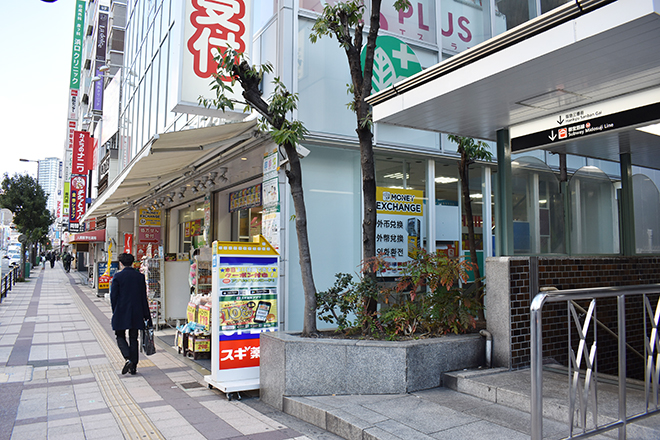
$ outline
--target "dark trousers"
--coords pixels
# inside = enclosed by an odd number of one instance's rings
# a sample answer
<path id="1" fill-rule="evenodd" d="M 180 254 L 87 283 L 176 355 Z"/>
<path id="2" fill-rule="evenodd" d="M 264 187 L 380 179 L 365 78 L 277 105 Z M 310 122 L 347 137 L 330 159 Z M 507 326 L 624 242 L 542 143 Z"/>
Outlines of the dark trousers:
<path id="1" fill-rule="evenodd" d="M 129 340 L 126 339 L 126 330 L 119 330 L 115 331 L 118 348 L 119 348 L 124 359 L 130 360 L 133 365 L 137 366 L 139 359 L 138 329 L 129 329 L 128 332 Z"/>
<path id="2" fill-rule="evenodd" d="M 50 263 L 50 267 L 53 268 L 55 263 L 55 259 L 53 258 L 51 258 Z"/>

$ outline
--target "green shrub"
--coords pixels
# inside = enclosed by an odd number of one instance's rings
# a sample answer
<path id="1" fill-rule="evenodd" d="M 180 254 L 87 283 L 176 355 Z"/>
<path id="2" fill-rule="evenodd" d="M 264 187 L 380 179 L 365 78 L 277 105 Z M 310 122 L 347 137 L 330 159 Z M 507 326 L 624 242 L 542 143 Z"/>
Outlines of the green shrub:
<path id="1" fill-rule="evenodd" d="M 429 253 L 420 248 L 410 262 L 404 266 L 398 279 L 394 282 L 388 283 L 380 276 L 389 266 L 384 257 L 378 256 L 364 263 L 357 277 L 343 273 L 336 274 L 335 285 L 326 291 L 317 293 L 317 310 L 319 319 L 337 326 L 337 331 L 348 335 L 361 333 L 365 337 L 394 339 L 468 332 L 476 326 L 475 317 L 481 308 L 479 296 L 474 284 L 464 289 L 459 282 L 465 283 L 473 264 L 461 258 L 450 258 L 443 254 Z M 376 299 L 380 307 L 374 315 L 367 312 L 366 306 L 369 299 Z M 377 279 L 364 275 L 376 271 Z"/>

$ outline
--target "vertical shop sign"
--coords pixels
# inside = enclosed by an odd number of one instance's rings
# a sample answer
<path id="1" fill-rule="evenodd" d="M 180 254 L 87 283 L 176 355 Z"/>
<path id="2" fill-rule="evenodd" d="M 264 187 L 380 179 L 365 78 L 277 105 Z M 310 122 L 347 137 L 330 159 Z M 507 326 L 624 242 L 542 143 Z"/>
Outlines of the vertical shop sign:
<path id="1" fill-rule="evenodd" d="M 79 232 L 81 229 L 79 224 L 86 211 L 86 200 L 87 180 L 87 176 L 83 175 L 72 175 L 70 183 L 70 198 L 69 221 L 69 230 L 73 232 Z"/>
<path id="2" fill-rule="evenodd" d="M 173 110 L 194 113 L 200 109 L 198 97 L 213 98 L 209 85 L 209 81 L 217 70 L 218 63 L 214 59 L 219 50 L 224 51 L 228 46 L 250 57 L 252 37 L 251 26 L 251 0 L 229 0 L 222 2 L 203 0 L 183 0 L 184 20 L 183 41 L 181 45 L 181 69 L 179 77 L 177 103 Z M 240 100 L 242 91 L 235 85 L 233 97 Z M 236 107 L 235 111 L 242 113 L 243 107 Z M 231 83 L 231 78 L 224 78 L 224 82 Z"/>
<path id="3" fill-rule="evenodd" d="M 86 175 L 89 170 L 90 154 L 89 156 L 90 133 L 85 131 L 74 131 L 74 135 L 72 169 L 72 174 L 79 175 Z"/>
<path id="4" fill-rule="evenodd" d="M 398 275 L 400 268 L 410 260 L 414 252 L 421 244 L 423 221 L 423 191 L 381 187 L 377 187 L 376 253 L 383 256 L 390 264 L 390 269 L 382 275 L 387 276 L 394 276 Z"/>
<path id="5" fill-rule="evenodd" d="M 70 182 L 66 181 L 63 184 L 64 188 L 63 193 L 63 215 L 64 217 L 68 217 L 69 213 L 70 191 Z"/>
<path id="6" fill-rule="evenodd" d="M 78 90 L 80 86 L 80 77 L 82 62 L 82 50 L 84 34 L 84 21 L 86 0 L 77 0 L 75 8 L 74 29 L 73 35 L 72 54 L 70 77 L 70 89 Z"/>
<path id="7" fill-rule="evenodd" d="M 253 242 L 214 242 L 212 262 L 212 356 L 211 375 L 204 377 L 206 381 L 225 392 L 232 392 L 259 388 L 259 368 L 260 354 L 259 333 L 266 331 L 276 331 L 278 327 L 278 312 L 279 255 L 265 238 L 259 234 Z"/>

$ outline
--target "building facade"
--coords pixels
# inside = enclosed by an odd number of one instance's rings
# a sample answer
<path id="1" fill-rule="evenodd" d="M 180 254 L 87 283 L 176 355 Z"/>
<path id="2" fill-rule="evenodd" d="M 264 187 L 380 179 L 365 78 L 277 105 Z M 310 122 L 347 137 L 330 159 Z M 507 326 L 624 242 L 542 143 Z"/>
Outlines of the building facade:
<path id="1" fill-rule="evenodd" d="M 132 249 L 139 256 L 160 245 L 164 255 L 183 254 L 216 241 L 245 241 L 260 232 L 280 251 L 281 321 L 285 330 L 302 329 L 303 297 L 295 228 L 290 218 L 295 214 L 283 170 L 276 165 L 284 160 L 266 134 L 259 133 L 252 118 L 236 112 L 225 113 L 197 105 L 197 98 L 210 90 L 210 46 L 231 38 L 242 43 L 254 64 L 272 63 L 274 73 L 263 81 L 264 97 L 272 93 L 271 79 L 278 77 L 301 98 L 295 117 L 303 121 L 310 132 L 303 145 L 310 153 L 301 159 L 316 289 L 324 290 L 331 286 L 337 272 L 354 273 L 361 260 L 361 179 L 355 115 L 347 109 L 346 84 L 351 82 L 345 55 L 333 38 L 312 44 L 308 36 L 324 4 L 308 0 L 236 2 L 234 12 L 251 18 L 238 27 L 212 21 L 219 16 L 210 3 L 196 0 L 129 0 L 126 4 L 123 56 L 106 54 L 105 98 L 102 117 L 93 117 L 90 129 L 100 141 L 97 155 L 98 192 L 85 217 L 104 227 L 109 241 L 122 244 L 128 234 L 136 239 Z M 512 154 L 510 188 L 511 215 L 499 221 L 500 171 L 496 163 L 502 159 L 494 133 L 461 133 L 462 120 L 478 125 L 481 112 L 470 113 L 463 100 L 445 102 L 444 112 L 455 116 L 453 126 L 431 127 L 377 120 L 374 128 L 376 176 L 381 198 L 403 193 L 423 202 L 418 216 L 379 213 L 378 250 L 399 262 L 408 258 L 405 244 L 411 240 L 431 250 L 454 255 L 467 254 L 467 230 L 458 177 L 456 144 L 450 142 L 445 133 L 466 134 L 488 141 L 495 161 L 473 165 L 470 177 L 471 198 L 476 216 L 479 260 L 495 255 L 580 255 L 620 253 L 618 199 L 622 171 L 617 161 L 572 151 L 559 155 L 543 150 Z M 396 12 L 392 2 L 383 2 L 380 35 L 392 38 L 381 46 L 384 73 L 388 63 L 398 66 L 394 78 L 422 77 L 436 65 L 449 65 L 463 55 L 477 53 L 489 42 L 503 40 L 512 30 L 570 3 L 563 1 L 518 2 L 513 0 L 491 1 L 422 0 L 403 13 Z M 188 287 L 173 282 L 166 289 L 172 300 L 166 318 L 184 318 Z M 657 172 L 634 167 L 638 184 L 657 194 Z M 638 233 L 637 253 L 657 252 L 656 235 Z M 141 210 L 156 210 L 160 217 L 158 229 L 141 227 Z M 640 214 L 640 230 L 660 231 L 653 222 L 660 217 Z M 558 195 L 566 188 L 576 194 L 574 209 L 565 206 Z M 635 210 L 658 206 L 657 201 L 635 204 Z M 499 225 L 511 223 L 513 231 L 504 233 Z M 392 83 L 375 84 L 375 90 L 386 90 Z M 226 33 L 214 34 L 224 24 Z M 507 237 L 504 247 L 498 237 Z"/>

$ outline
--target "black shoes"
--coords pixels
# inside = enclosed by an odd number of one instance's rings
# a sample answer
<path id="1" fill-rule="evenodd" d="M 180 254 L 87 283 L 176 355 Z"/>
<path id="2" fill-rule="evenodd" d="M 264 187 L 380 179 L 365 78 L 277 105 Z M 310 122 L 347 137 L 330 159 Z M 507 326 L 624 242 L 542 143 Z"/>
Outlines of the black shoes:
<path id="1" fill-rule="evenodd" d="M 122 375 L 123 375 L 127 374 L 131 369 L 131 374 L 136 374 L 132 371 L 135 371 L 135 367 L 131 368 L 132 366 L 132 364 L 130 360 L 127 360 L 121 371 Z"/>

